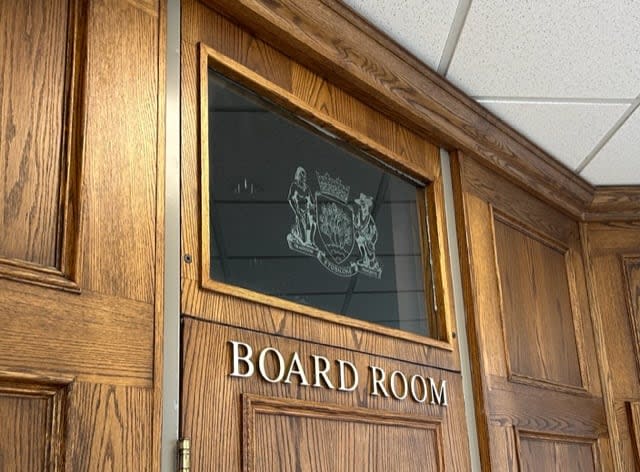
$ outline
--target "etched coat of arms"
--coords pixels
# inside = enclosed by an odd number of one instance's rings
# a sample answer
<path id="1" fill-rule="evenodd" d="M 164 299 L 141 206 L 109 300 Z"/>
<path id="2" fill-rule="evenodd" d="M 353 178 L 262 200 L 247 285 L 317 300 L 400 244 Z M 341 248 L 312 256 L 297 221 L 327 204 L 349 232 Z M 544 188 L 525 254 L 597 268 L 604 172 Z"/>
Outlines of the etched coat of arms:
<path id="1" fill-rule="evenodd" d="M 313 193 L 308 183 L 306 170 L 302 167 L 297 167 L 289 190 L 288 201 L 294 215 L 295 221 L 286 239 L 290 249 L 316 258 L 327 269 L 337 275 L 344 277 L 350 277 L 358 273 L 380 279 L 382 271 L 382 267 L 375 255 L 375 247 L 378 237 L 377 228 L 372 214 L 373 206 L 373 198 L 362 193 L 353 202 L 349 204 L 350 187 L 343 184 L 340 178 L 335 178 L 326 173 L 316 173 L 318 188 Z"/>

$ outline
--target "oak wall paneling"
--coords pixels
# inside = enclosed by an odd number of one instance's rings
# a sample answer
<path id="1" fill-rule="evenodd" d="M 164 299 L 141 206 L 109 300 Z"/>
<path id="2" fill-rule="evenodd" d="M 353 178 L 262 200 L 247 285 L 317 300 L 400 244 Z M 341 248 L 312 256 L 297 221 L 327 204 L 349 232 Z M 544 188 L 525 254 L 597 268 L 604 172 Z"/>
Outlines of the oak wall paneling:
<path id="1" fill-rule="evenodd" d="M 192 444 L 191 465 L 194 470 L 211 467 L 211 458 L 215 458 L 214 467 L 224 471 L 245 470 L 283 471 L 311 470 L 319 464 L 332 470 L 377 471 L 381 472 L 406 470 L 408 464 L 427 469 L 462 471 L 470 470 L 466 453 L 466 435 L 460 374 L 339 348 L 327 347 L 304 341 L 204 321 L 190 317 L 183 317 L 183 382 L 190 387 L 182 389 L 182 404 L 199 414 L 183 414 L 182 432 L 186 437 L 197 438 Z M 363 376 L 370 365 L 376 365 L 389 372 L 397 369 L 448 381 L 449 407 L 378 397 L 369 395 L 370 386 L 364 377 L 356 391 L 347 392 L 301 385 L 296 381 L 289 385 L 228 376 L 231 352 L 229 340 L 239 340 L 259 349 L 269 346 L 274 347 L 287 356 L 294 351 L 299 353 L 305 371 L 310 372 L 311 354 L 320 354 L 331 359 L 343 359 L 353 363 Z M 328 374 L 331 381 L 337 385 L 337 373 L 333 371 Z M 423 458 L 425 463 L 415 461 Z"/>
<path id="2" fill-rule="evenodd" d="M 505 470 L 518 457 L 519 470 L 575 470 L 563 468 L 569 463 L 582 464 L 583 470 L 609 470 L 612 466 L 609 452 L 607 418 L 600 381 L 596 348 L 588 301 L 579 223 L 529 194 L 468 157 L 457 154 L 452 161 L 462 262 L 474 379 L 479 390 L 476 405 L 483 470 Z"/>
<path id="3" fill-rule="evenodd" d="M 7 45 L 0 53 L 0 223 L 0 320 L 3 327 L 0 342 L 0 409 L 21 421 L 0 422 L 0 436 L 18 435 L 26 465 L 16 462 L 16 451 L 3 455 L 2 470 L 159 470 L 161 387 L 157 369 L 161 364 L 161 285 L 163 253 L 156 250 L 164 232 L 163 186 L 163 113 L 163 0 L 21 0 L 0 4 L 0 32 Z M 6 429 L 12 423 L 19 429 Z M 61 425 L 54 432 L 51 424 Z"/>
<path id="4" fill-rule="evenodd" d="M 597 445 L 595 439 L 583 438 L 573 438 L 565 436 L 557 437 L 552 435 L 540 434 L 536 432 L 529 432 L 516 429 L 516 441 L 519 453 L 519 470 L 523 472 L 528 471 L 532 472 L 541 470 L 558 472 L 571 470 L 580 471 L 592 471 L 601 470 Z"/>
<path id="5" fill-rule="evenodd" d="M 585 259 L 587 263 L 594 307 L 602 321 L 602 349 L 603 375 L 607 375 L 610 391 L 608 401 L 609 425 L 622 470 L 637 470 L 640 466 L 637 437 L 637 403 L 640 399 L 640 373 L 638 335 L 639 312 L 637 295 L 640 290 L 640 278 L 637 274 L 640 250 L 640 225 L 636 222 L 601 221 L 583 224 L 583 238 L 585 242 Z"/>
<path id="6" fill-rule="evenodd" d="M 81 210 L 80 189 L 83 141 L 87 14 L 86 5 L 82 0 L 58 0 L 51 2 L 24 1 L 4 2 L 0 8 L 0 30 L 9 43 L 0 56 L 0 68 L 3 72 L 3 86 L 0 90 L 0 127 L 4 132 L 0 144 L 4 177 L 0 182 L 2 225 L 4 230 L 0 235 L 0 276 L 70 291 L 79 291 L 80 220 Z"/>
<path id="7" fill-rule="evenodd" d="M 640 465 L 640 401 L 636 401 L 632 402 L 626 402 L 626 412 L 629 420 L 630 438 L 630 443 L 631 441 L 636 466 Z"/>
<path id="8" fill-rule="evenodd" d="M 442 428 L 440 418 L 423 418 L 399 414 L 375 412 L 362 408 L 327 406 L 321 403 L 263 398 L 245 394 L 243 398 L 243 465 L 245 471 L 294 471 L 301 464 L 303 469 L 313 469 L 320 464 L 330 470 L 351 470 L 355 461 L 361 471 L 378 470 L 387 471 L 396 469 L 404 464 L 416 463 L 431 467 L 435 470 L 444 470 Z M 278 445 L 286 441 L 289 455 L 281 454 Z M 271 434 L 276 430 L 280 434 Z"/>
<path id="9" fill-rule="evenodd" d="M 318 2 L 209 0 L 203 2 L 244 27 L 253 39 L 265 41 L 318 75 L 332 78 L 333 84 L 406 126 L 411 131 L 464 154 L 465 163 L 474 159 L 483 165 L 469 164 L 465 177 L 466 190 L 460 189 L 458 208 L 483 215 L 493 228 L 475 217 L 461 225 L 463 264 L 467 273 L 466 296 L 472 335 L 471 346 L 476 355 L 474 373 L 478 410 L 481 440 L 487 442 L 494 436 L 492 450 L 483 450 L 483 461 L 488 464 L 493 453 L 515 467 L 514 456 L 508 455 L 518 435 L 500 425 L 507 422 L 518 423 L 524 432 L 533 425 L 535 434 L 552 434 L 553 440 L 526 439 L 527 444 L 545 448 L 551 443 L 557 443 L 583 461 L 584 467 L 623 469 L 618 437 L 632 433 L 628 426 L 617 428 L 616 413 L 626 411 L 623 403 L 612 401 L 614 385 L 620 378 L 625 389 L 629 384 L 625 372 L 637 377 L 636 361 L 631 366 L 624 360 L 634 359 L 633 344 L 627 344 L 627 335 L 614 350 L 626 352 L 622 358 L 603 354 L 606 328 L 612 330 L 592 283 L 585 284 L 593 269 L 584 253 L 585 237 L 578 224 L 582 221 L 612 221 L 633 226 L 638 217 L 638 188 L 595 188 L 556 163 L 553 159 L 447 83 L 340 3 L 332 0 Z M 558 277 L 558 283 L 549 283 L 542 291 L 553 292 L 560 308 L 538 305 L 530 319 L 513 309 L 514 300 L 505 300 L 505 279 L 516 279 L 522 268 L 505 277 L 506 264 L 496 265 L 496 223 L 502 233 L 502 251 L 513 234 L 522 239 L 518 258 L 522 260 L 529 251 L 552 258 L 557 270 L 545 273 L 540 263 L 517 297 L 537 300 L 537 282 Z M 292 75 L 274 73 L 283 56 L 273 54 L 258 41 L 241 53 L 234 42 L 206 42 L 230 58 L 242 54 L 241 62 L 286 90 Z M 198 273 L 190 280 L 183 280 L 184 289 L 198 294 L 187 302 L 192 314 L 207 304 L 207 313 L 232 301 L 232 297 L 217 299 L 197 292 Z M 519 334 L 514 327 L 533 321 L 527 328 L 538 346 L 533 347 L 534 365 L 528 365 L 513 341 Z M 504 230 L 503 222 L 495 223 L 492 213 L 496 209 L 526 229 L 524 238 Z M 296 330 L 287 326 L 287 306 L 281 310 L 270 310 L 268 321 L 283 334 Z M 464 255 L 475 248 L 492 257 L 464 262 Z M 235 33 L 225 20 L 214 30 L 222 36 Z M 515 408 L 506 407 L 489 421 L 486 410 L 506 404 Z M 505 337 L 505 304 L 513 305 L 506 317 L 514 329 Z M 591 460 L 579 451 L 596 448 Z M 266 314 L 250 314 L 252 324 Z M 196 15 L 187 21 L 203 22 L 203 16 Z M 542 319 L 555 324 L 556 330 L 543 325 Z M 254 58 L 261 54 L 269 57 L 262 63 Z M 307 320 L 306 328 L 316 329 L 320 327 Z M 555 310 L 562 315 L 558 319 L 548 313 Z M 623 293 L 616 278 L 616 295 Z M 548 402 L 539 401 L 542 395 L 550 395 Z M 487 336 L 487 331 L 499 333 L 503 336 Z M 559 362 L 547 370 L 551 359 Z M 199 6 L 188 13 L 205 10 Z M 195 265 L 185 271 L 199 271 Z M 489 365 L 492 375 L 484 375 Z M 617 318 L 612 325 L 622 326 Z"/>
<path id="10" fill-rule="evenodd" d="M 493 238 L 494 242 L 496 277 L 499 282 L 500 307 L 508 376 L 511 381 L 577 392 L 586 391 L 585 383 L 587 373 L 581 348 L 583 336 L 575 285 L 576 284 L 571 255 L 567 246 L 544 235 L 491 207 Z M 530 272 L 523 271 L 523 266 L 529 266 Z"/>
<path id="11" fill-rule="evenodd" d="M 0 439 L 0 470 L 45 470 L 60 471 L 64 470 L 65 412 L 69 387 L 73 379 L 61 377 L 54 378 L 41 375 L 17 374 L 9 375 L 0 373 Z"/>

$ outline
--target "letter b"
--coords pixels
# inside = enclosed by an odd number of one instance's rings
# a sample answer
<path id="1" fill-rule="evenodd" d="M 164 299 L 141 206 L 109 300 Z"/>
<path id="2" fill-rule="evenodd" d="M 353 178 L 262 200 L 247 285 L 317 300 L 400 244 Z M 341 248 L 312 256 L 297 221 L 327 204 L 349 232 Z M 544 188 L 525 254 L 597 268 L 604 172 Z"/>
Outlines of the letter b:
<path id="1" fill-rule="evenodd" d="M 232 346 L 232 371 L 230 374 L 231 377 L 236 377 L 249 378 L 255 373 L 255 368 L 251 358 L 253 351 L 251 346 L 245 343 L 234 341 L 228 341 Z M 240 356 L 240 347 L 243 347 L 245 352 L 244 356 Z M 241 363 L 245 365 L 245 369 L 240 368 Z"/>

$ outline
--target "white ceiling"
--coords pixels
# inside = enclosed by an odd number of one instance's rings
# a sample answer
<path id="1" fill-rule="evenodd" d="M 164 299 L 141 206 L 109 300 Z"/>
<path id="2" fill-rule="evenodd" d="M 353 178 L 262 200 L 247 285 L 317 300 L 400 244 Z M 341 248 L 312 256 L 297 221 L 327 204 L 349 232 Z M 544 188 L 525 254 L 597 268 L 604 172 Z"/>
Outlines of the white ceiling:
<path id="1" fill-rule="evenodd" d="M 565 165 L 595 185 L 640 185 L 640 0 L 342 0 L 413 54 Z"/>

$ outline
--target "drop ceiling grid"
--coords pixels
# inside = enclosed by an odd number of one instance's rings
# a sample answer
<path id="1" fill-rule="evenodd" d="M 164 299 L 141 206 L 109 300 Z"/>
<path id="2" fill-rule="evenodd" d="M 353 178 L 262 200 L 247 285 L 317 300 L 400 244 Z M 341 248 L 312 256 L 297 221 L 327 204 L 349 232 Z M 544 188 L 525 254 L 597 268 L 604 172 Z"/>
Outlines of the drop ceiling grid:
<path id="1" fill-rule="evenodd" d="M 640 185 L 640 111 L 636 104 L 636 109 L 610 138 L 602 148 L 581 172 L 581 176 L 592 183 L 600 185 Z"/>
<path id="2" fill-rule="evenodd" d="M 637 2 L 621 0 L 610 2 L 585 2 L 581 0 L 547 0 L 525 1 L 501 0 L 473 0 L 454 56 L 447 77 L 473 96 L 592 98 L 634 99 L 638 94 L 638 78 L 640 74 L 640 44 L 637 40 L 640 22 L 640 8 Z"/>
<path id="3" fill-rule="evenodd" d="M 629 105 L 621 104 L 563 103 L 533 103 L 525 101 L 506 101 L 478 100 L 481 104 L 540 147 L 572 169 L 576 168 L 608 132 L 612 126 L 626 110 Z"/>
<path id="4" fill-rule="evenodd" d="M 640 124 L 630 120 L 626 132 L 620 136 L 615 135 L 636 104 L 634 100 L 640 90 L 640 44 L 634 39 L 640 36 L 640 4 L 629 1 L 586 4 L 575 0 L 560 2 L 545 0 L 534 2 L 515 2 L 504 0 L 473 0 L 454 51 L 447 77 L 491 111 L 568 167 L 596 185 L 626 184 L 640 184 L 640 170 L 633 164 L 640 159 L 634 151 L 638 145 L 629 129 Z M 616 159 L 612 160 L 608 147 L 617 149 Z"/>

